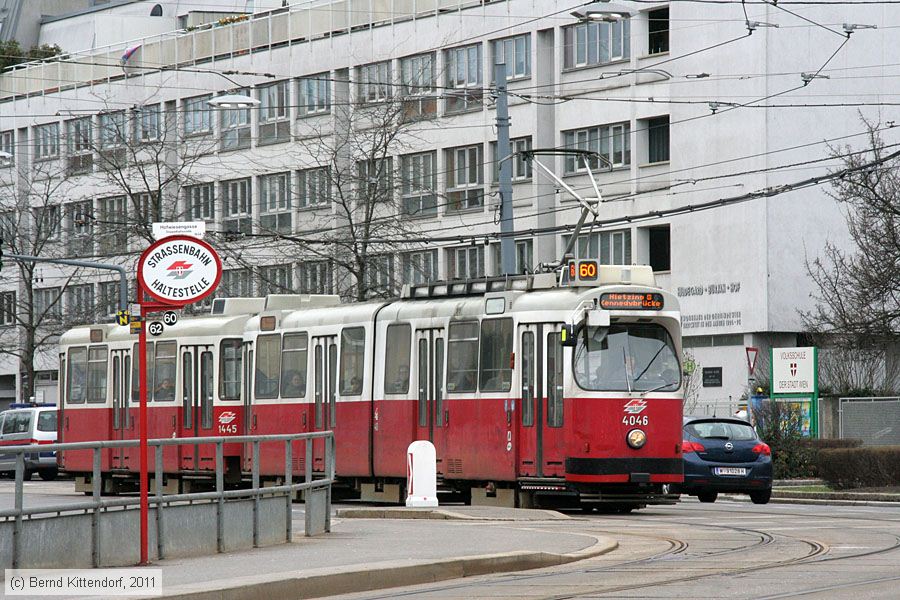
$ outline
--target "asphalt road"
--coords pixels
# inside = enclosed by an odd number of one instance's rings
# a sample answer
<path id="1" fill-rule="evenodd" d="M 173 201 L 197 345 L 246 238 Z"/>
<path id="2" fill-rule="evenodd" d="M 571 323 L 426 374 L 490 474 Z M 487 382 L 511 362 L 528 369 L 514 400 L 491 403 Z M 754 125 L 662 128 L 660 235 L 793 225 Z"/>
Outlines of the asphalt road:
<path id="1" fill-rule="evenodd" d="M 677 598 L 778 599 L 782 598 L 869 599 L 897 599 L 900 595 L 900 508 L 792 505 L 772 503 L 764 506 L 722 500 L 710 506 L 689 499 L 676 506 L 643 510 L 628 516 L 591 516 L 578 523 L 578 531 L 611 536 L 619 540 L 619 550 L 596 558 L 538 571 L 474 577 L 460 580 L 344 596 L 348 599 L 420 598 L 424 599 L 503 598 L 561 600 L 571 598 Z M 575 523 L 542 523 L 541 528 L 571 529 Z"/>

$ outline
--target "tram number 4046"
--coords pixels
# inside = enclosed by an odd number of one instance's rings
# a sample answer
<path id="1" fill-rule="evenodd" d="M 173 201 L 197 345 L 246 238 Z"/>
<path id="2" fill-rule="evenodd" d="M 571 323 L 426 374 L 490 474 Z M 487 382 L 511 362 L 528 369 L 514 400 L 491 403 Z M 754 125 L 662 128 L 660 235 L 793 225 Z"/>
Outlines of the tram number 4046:
<path id="1" fill-rule="evenodd" d="M 641 416 L 631 415 L 625 415 L 622 420 L 623 424 L 630 426 L 641 425 L 645 426 L 649 424 L 649 417 L 646 415 Z"/>

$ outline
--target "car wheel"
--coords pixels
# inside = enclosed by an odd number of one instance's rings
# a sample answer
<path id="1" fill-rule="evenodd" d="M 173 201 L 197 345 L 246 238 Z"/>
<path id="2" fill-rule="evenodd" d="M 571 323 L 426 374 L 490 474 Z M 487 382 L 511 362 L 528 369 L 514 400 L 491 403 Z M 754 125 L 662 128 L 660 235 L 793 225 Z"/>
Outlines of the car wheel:
<path id="1" fill-rule="evenodd" d="M 33 470 L 26 469 L 23 474 L 23 480 L 26 481 L 30 481 L 34 475 L 35 471 Z"/>
<path id="2" fill-rule="evenodd" d="M 40 478 L 44 481 L 51 481 L 57 478 L 58 472 L 56 469 L 48 469 L 39 471 Z"/>
<path id="3" fill-rule="evenodd" d="M 703 503 L 713 503 L 716 501 L 718 494 L 717 492 L 701 492 L 697 494 L 697 496 L 699 501 Z"/>
<path id="4" fill-rule="evenodd" d="M 752 503 L 757 504 L 766 504 L 770 501 L 771 495 L 771 489 L 759 491 L 751 492 L 749 493 Z"/>

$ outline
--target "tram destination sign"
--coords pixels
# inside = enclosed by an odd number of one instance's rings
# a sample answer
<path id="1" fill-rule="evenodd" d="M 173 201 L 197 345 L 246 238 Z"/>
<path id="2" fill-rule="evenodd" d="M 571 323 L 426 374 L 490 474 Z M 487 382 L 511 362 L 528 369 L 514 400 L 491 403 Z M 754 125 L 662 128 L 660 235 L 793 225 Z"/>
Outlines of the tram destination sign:
<path id="1" fill-rule="evenodd" d="M 199 301 L 213 292 L 221 280 L 222 268 L 221 260 L 211 246 L 202 240 L 188 236 L 172 236 L 159 240 L 146 249 L 139 259 L 137 273 L 144 291 L 159 302 L 174 305 L 184 305 Z"/>
<path id="2" fill-rule="evenodd" d="M 655 311 L 662 310 L 664 306 L 664 299 L 662 294 L 658 293 L 622 293 L 617 292 L 601 294 L 599 302 L 602 309 L 609 310 L 650 310 Z"/>

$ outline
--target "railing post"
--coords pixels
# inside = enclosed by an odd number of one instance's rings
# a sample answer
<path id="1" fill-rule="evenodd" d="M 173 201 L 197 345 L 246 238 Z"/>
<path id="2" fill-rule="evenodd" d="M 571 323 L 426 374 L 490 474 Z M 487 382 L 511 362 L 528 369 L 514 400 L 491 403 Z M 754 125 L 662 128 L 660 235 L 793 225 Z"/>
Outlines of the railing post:
<path id="1" fill-rule="evenodd" d="M 24 452 L 18 451 L 16 457 L 15 480 L 15 507 L 16 511 L 13 535 L 13 568 L 19 568 L 21 561 L 22 514 L 23 504 L 24 470 Z"/>
<path id="2" fill-rule="evenodd" d="M 332 430 L 326 440 L 325 469 L 327 474 L 328 482 L 326 489 L 326 501 L 325 532 L 330 532 L 331 526 L 331 515 L 332 493 L 333 484 L 335 476 L 335 445 L 334 434 Z"/>
<path id="3" fill-rule="evenodd" d="M 215 465 L 217 500 L 217 549 L 219 553 L 224 552 L 224 469 L 223 446 L 223 441 L 220 439 L 216 441 L 216 448 Z"/>
<path id="4" fill-rule="evenodd" d="M 95 568 L 100 566 L 101 560 L 101 539 L 100 516 L 102 489 L 102 484 L 101 461 L 102 456 L 100 447 L 94 447 L 93 452 L 92 479 L 92 490 L 94 507 L 92 515 L 92 564 Z"/>
<path id="5" fill-rule="evenodd" d="M 286 527 L 285 531 L 286 537 L 286 543 L 292 542 L 292 512 L 293 490 L 289 488 L 286 498 Z M 285 440 L 285 485 L 292 486 L 292 444 L 290 439 Z"/>
<path id="6" fill-rule="evenodd" d="M 162 500 L 163 494 L 163 480 L 164 476 L 163 465 L 163 452 L 164 446 L 160 444 L 155 446 L 155 491 L 157 500 L 156 506 L 157 544 L 157 549 L 158 559 L 164 559 L 164 543 L 163 504 Z"/>
<path id="7" fill-rule="evenodd" d="M 260 497 L 259 460 L 260 442 L 257 440 L 253 440 L 253 448 L 251 472 L 252 476 L 252 485 L 254 493 L 253 516 L 253 547 L 259 547 L 259 513 Z"/>
<path id="8" fill-rule="evenodd" d="M 310 484 L 312 480 L 313 452 L 312 453 L 313 441 L 310 437 L 305 440 L 305 448 L 304 473 L 305 483 Z M 305 519 L 304 524 L 305 528 L 304 535 L 309 537 L 312 529 L 312 517 L 309 500 L 311 498 L 313 490 L 309 487 L 304 490 L 305 514 Z"/>

